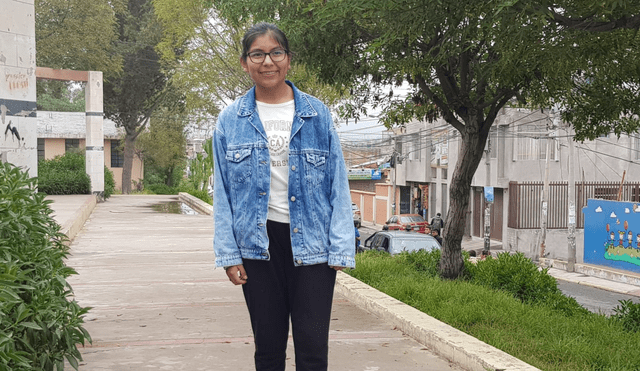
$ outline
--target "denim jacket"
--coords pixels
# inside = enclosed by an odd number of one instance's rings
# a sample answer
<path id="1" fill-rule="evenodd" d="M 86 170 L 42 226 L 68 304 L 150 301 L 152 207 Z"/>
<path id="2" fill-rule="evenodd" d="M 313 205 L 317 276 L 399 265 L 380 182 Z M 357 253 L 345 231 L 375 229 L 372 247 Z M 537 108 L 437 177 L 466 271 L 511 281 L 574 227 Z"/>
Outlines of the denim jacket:
<path id="1" fill-rule="evenodd" d="M 355 240 L 351 207 L 351 200 L 345 165 L 338 136 L 329 109 L 317 99 L 298 90 L 290 81 L 286 82 L 293 88 L 295 108 L 289 147 L 289 171 L 288 192 L 290 219 L 290 233 L 294 263 L 297 266 L 327 263 L 331 266 L 355 267 Z M 214 156 L 214 246 L 216 267 L 229 266 L 242 264 L 242 259 L 270 260 L 269 243 L 266 229 L 270 183 L 270 158 L 266 134 L 257 112 L 254 87 L 220 113 L 213 138 Z"/>

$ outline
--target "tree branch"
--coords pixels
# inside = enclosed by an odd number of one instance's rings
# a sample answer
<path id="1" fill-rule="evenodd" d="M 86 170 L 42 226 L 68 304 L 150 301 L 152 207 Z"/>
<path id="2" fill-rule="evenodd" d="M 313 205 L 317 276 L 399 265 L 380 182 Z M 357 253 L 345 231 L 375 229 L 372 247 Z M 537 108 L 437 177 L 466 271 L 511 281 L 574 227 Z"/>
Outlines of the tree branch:
<path id="1" fill-rule="evenodd" d="M 439 97 L 435 94 L 427 84 L 424 78 L 420 75 L 416 75 L 415 78 L 420 88 L 431 101 L 443 112 L 443 116 L 447 122 L 460 132 L 462 133 L 465 125 L 457 119 L 446 103 Z"/>

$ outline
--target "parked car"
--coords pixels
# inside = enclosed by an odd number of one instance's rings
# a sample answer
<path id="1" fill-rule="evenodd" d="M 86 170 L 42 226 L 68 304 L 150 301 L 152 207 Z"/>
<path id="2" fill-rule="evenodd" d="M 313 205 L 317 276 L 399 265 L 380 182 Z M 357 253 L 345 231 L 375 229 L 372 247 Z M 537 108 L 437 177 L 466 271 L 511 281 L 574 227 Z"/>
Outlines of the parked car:
<path id="1" fill-rule="evenodd" d="M 384 230 L 399 230 L 416 231 L 422 233 L 426 233 L 425 228 L 430 226 L 429 222 L 425 220 L 418 214 L 399 214 L 391 217 L 385 224 L 382 228 Z"/>
<path id="2" fill-rule="evenodd" d="M 405 231 L 378 231 L 365 240 L 363 250 L 367 250 L 374 249 L 387 252 L 393 255 L 395 255 L 405 251 L 409 252 L 421 250 L 431 251 L 435 249 L 441 249 L 440 245 L 435 238 L 429 235 L 409 232 Z"/>
<path id="3" fill-rule="evenodd" d="M 358 207 L 355 203 L 352 202 L 351 206 L 353 215 L 354 225 L 359 228 L 361 227 L 361 215 L 360 211 Z"/>

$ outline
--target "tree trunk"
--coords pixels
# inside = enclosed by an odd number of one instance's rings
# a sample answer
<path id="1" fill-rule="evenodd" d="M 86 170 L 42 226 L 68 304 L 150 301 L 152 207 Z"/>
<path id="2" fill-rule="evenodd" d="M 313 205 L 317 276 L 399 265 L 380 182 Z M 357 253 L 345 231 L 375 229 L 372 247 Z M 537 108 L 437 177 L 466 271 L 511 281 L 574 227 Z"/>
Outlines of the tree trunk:
<path id="1" fill-rule="evenodd" d="M 461 244 L 465 229 L 467 210 L 469 205 L 471 184 L 474 175 L 481 160 L 489 129 L 479 130 L 481 124 L 477 122 L 467 122 L 461 134 L 461 145 L 459 149 L 458 158 L 451 180 L 450 189 L 450 203 L 443 230 L 443 242 L 440 266 L 440 276 L 446 279 L 456 279 L 463 273 L 464 263 L 461 251 Z"/>
<path id="2" fill-rule="evenodd" d="M 135 142 L 138 134 L 134 131 L 132 135 L 128 130 L 125 137 L 124 155 L 124 159 L 122 175 L 122 194 L 131 194 L 132 181 L 131 181 L 133 161 L 134 157 Z"/>

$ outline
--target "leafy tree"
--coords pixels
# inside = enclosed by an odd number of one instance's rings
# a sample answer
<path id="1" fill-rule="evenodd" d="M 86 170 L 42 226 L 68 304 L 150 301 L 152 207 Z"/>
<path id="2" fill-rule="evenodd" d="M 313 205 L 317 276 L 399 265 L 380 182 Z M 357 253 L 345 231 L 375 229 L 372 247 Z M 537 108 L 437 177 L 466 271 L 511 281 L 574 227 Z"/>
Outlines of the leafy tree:
<path id="1" fill-rule="evenodd" d="M 172 187 L 175 179 L 174 173 L 183 169 L 186 158 L 186 137 L 184 133 L 184 129 L 186 121 L 184 116 L 174 115 L 166 109 L 155 114 L 150 122 L 148 130 L 142 133 L 138 139 L 139 144 L 145 163 L 145 168 L 148 166 L 155 167 L 162 171 L 166 185 Z"/>
<path id="2" fill-rule="evenodd" d="M 127 195 L 131 190 L 131 176 L 136 140 L 141 133 L 145 130 L 151 116 L 155 110 L 170 102 L 171 90 L 168 81 L 168 76 L 162 67 L 159 56 L 155 49 L 162 37 L 162 26 L 157 22 L 151 2 L 145 0 L 129 0 L 127 4 L 127 11 L 118 16 L 119 22 L 119 34 L 118 49 L 124 60 L 122 72 L 104 83 L 104 102 L 105 116 L 110 118 L 125 130 L 124 146 L 124 160 L 122 178 L 122 192 Z"/>
<path id="3" fill-rule="evenodd" d="M 117 38 L 117 30 L 116 13 L 123 10 L 122 0 L 35 0 L 35 24 L 37 53 L 36 58 L 37 65 L 43 67 L 101 71 L 107 74 L 121 70 L 121 56 L 116 52 L 114 42 Z"/>
<path id="4" fill-rule="evenodd" d="M 165 31 L 165 36 L 158 48 L 162 53 L 163 59 L 172 63 L 173 69 L 172 83 L 185 94 L 187 110 L 206 120 L 216 117 L 220 109 L 235 100 L 253 86 L 253 82 L 243 70 L 239 62 L 241 51 L 241 40 L 247 25 L 244 21 L 233 23 L 221 18 L 213 2 L 197 0 L 154 0 L 155 11 L 161 21 Z M 300 89 L 318 97 L 330 105 L 340 100 L 340 93 L 332 86 L 320 82 L 315 74 L 304 66 L 296 63 L 294 54 L 292 68 L 288 76 Z"/>
<path id="5" fill-rule="evenodd" d="M 468 208 L 471 182 L 482 156 L 491 127 L 500 109 L 515 101 L 535 107 L 545 107 L 564 101 L 565 117 L 576 123 L 576 132 L 586 137 L 596 132 L 594 128 L 602 125 L 620 132 L 637 130 L 637 123 L 620 122 L 618 113 L 637 114 L 640 108 L 630 96 L 616 97 L 626 82 L 631 90 L 638 87 L 637 37 L 634 29 L 621 29 L 597 34 L 551 20 L 547 9 L 569 9 L 568 17 L 578 19 L 592 13 L 592 22 L 607 21 L 607 15 L 620 1 L 606 0 L 582 9 L 587 0 L 557 2 L 532 0 L 491 2 L 471 0 L 412 0 L 402 1 L 380 0 L 359 1 L 341 0 L 265 0 L 258 2 L 247 0 L 221 0 L 216 2 L 221 16 L 235 24 L 256 20 L 277 20 L 290 38 L 299 58 L 308 68 L 318 72 L 321 79 L 357 93 L 362 101 L 386 106 L 385 122 L 388 126 L 401 125 L 414 118 L 430 120 L 440 116 L 460 133 L 460 150 L 451 179 L 449 211 L 445 225 L 440 274 L 446 278 L 457 278 L 464 268 L 460 242 L 464 232 L 465 218 L 460 218 Z M 610 89 L 608 102 L 619 108 L 595 114 L 593 110 L 581 113 L 582 103 L 596 87 Z M 385 93 L 379 87 L 407 82 L 414 88 L 409 98 L 402 100 Z M 629 63 L 623 70 L 631 75 L 616 74 L 610 78 L 616 64 Z M 631 18 L 637 17 L 639 7 L 635 4 L 626 6 Z M 597 108 L 597 102 L 591 102 L 591 108 Z"/>

